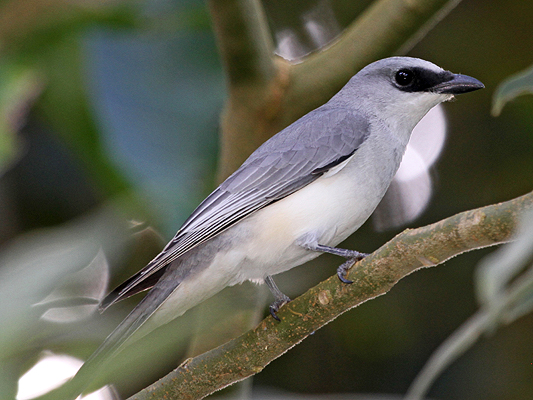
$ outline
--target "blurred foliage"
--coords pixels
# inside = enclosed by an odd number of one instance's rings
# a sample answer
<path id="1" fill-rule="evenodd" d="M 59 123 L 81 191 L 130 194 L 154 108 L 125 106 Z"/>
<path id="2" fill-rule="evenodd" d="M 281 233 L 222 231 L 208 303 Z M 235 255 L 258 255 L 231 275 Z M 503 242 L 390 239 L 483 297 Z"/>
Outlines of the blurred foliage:
<path id="1" fill-rule="evenodd" d="M 124 241 L 118 235 L 106 237 L 104 222 L 117 229 L 127 218 L 139 224 L 151 215 L 151 223 L 171 234 L 211 186 L 215 158 L 217 119 L 223 96 L 223 81 L 213 37 L 208 32 L 208 16 L 202 1 L 176 2 L 93 1 L 82 2 L 58 1 L 5 1 L 0 6 L 0 153 L 0 166 L 3 176 L 0 186 L 0 241 L 5 243 L 0 254 L 20 253 L 19 257 L 29 257 L 39 274 L 23 269 L 23 260 L 14 255 L 9 263 L 3 257 L 0 270 L 4 274 L 2 321 L 15 330 L 2 330 L 2 368 L 1 398 L 14 398 L 17 377 L 37 359 L 41 349 L 53 348 L 86 357 L 118 322 L 123 308 L 103 319 L 95 318 L 95 306 L 110 283 L 109 274 L 95 273 L 108 263 L 111 269 L 127 266 L 113 283 L 139 269 L 162 247 L 162 241 L 131 239 L 120 257 L 114 258 L 110 248 L 101 250 L 99 263 L 85 261 L 83 250 L 85 241 L 102 241 L 108 247 Z M 24 245 L 14 245 L 13 239 L 27 231 L 68 221 L 110 201 L 115 211 L 108 211 L 104 220 L 88 219 L 83 230 L 87 238 L 78 243 L 72 229 L 60 228 L 61 241 L 48 229 Z M 57 324 L 53 334 L 41 326 L 54 325 L 53 316 L 75 313 L 81 309 L 93 316 L 89 321 L 73 318 L 74 322 Z M 75 324 L 103 324 L 106 328 L 78 330 Z M 94 288 L 92 298 L 78 288 L 90 281 Z M 60 283 L 65 272 L 78 271 L 67 283 Z M 16 315 L 26 315 L 23 323 Z"/>
<path id="2" fill-rule="evenodd" d="M 0 333 L 0 364 L 2 371 L 0 385 L 0 398 L 14 398 L 16 383 L 15 376 L 31 366 L 31 362 L 36 360 L 42 348 L 65 341 L 76 341 L 94 334 L 94 326 L 85 325 L 83 331 L 78 329 L 65 332 L 64 325 L 53 323 L 54 315 L 61 315 L 63 319 L 69 314 L 71 320 L 78 324 L 95 311 L 102 292 L 107 289 L 109 270 L 107 261 L 120 259 L 124 251 L 128 236 L 125 222 L 109 207 L 60 227 L 49 228 L 22 235 L 3 248 L 0 258 L 0 292 L 2 329 Z M 85 290 L 81 291 L 79 286 L 88 280 L 92 286 L 84 284 Z"/>
<path id="3" fill-rule="evenodd" d="M 496 90 L 494 97 L 492 108 L 492 115 L 499 116 L 503 108 L 508 102 L 521 95 L 528 94 L 533 94 L 533 65 L 527 69 L 513 75 L 500 84 Z"/>
<path id="4" fill-rule="evenodd" d="M 31 101 L 38 95 L 42 86 L 38 76 L 31 68 L 27 68 L 6 61 L 0 65 L 0 176 L 16 159 L 20 154 L 22 149 L 22 145 L 17 135 L 17 131 L 23 123 L 27 109 L 29 109 Z"/>
<path id="5" fill-rule="evenodd" d="M 148 262 L 160 245 L 156 231 L 168 238 L 214 184 L 218 116 L 224 96 L 224 83 L 204 1 L 155 0 L 148 2 L 128 0 L 6 0 L 0 3 L 0 301 L 2 328 L 0 332 L 0 398 L 14 398 L 17 380 L 45 349 L 87 357 L 137 300 L 126 301 L 101 317 L 94 315 L 80 322 L 58 325 L 38 319 L 44 311 L 42 302 L 67 272 L 83 270 L 102 252 L 110 271 L 110 286 L 115 285 Z M 435 192 L 432 204 L 416 225 L 428 223 L 464 210 L 512 198 L 533 189 L 533 103 L 525 95 L 508 104 L 498 120 L 489 117 L 492 93 L 504 78 L 531 65 L 533 3 L 520 1 L 464 1 L 408 54 L 427 59 L 447 69 L 475 76 L 486 84 L 486 91 L 446 106 L 450 133 L 446 149 L 434 170 Z M 254 381 L 258 392 L 267 387 L 309 394 L 340 392 L 404 393 L 435 348 L 469 316 L 475 314 L 474 267 L 486 251 L 450 260 L 445 267 L 415 273 L 387 294 L 346 314 L 267 367 Z M 533 371 L 531 367 L 533 317 L 529 314 L 478 343 L 446 370 L 429 393 L 436 398 L 487 399 L 528 399 L 533 389 Z M 283 28 L 297 32 L 306 53 L 332 41 L 369 2 L 315 1 L 331 11 L 325 14 L 332 23 L 320 41 L 313 41 L 304 21 L 305 7 L 265 0 L 274 40 Z M 118 382 L 121 393 L 131 393 L 174 366 L 184 353 L 190 320 L 180 319 L 164 329 L 176 338 L 176 348 L 154 351 L 153 359 L 167 354 L 171 359 L 140 378 L 133 362 Z M 334 272 L 338 259 L 326 256 L 282 275 L 279 283 L 282 290 L 292 297 Z M 345 247 L 371 252 L 397 232 L 375 233 L 368 224 L 345 243 Z M 144 236 L 125 227 L 127 219 L 154 233 Z M 151 350 L 145 345 L 137 363 L 147 365 Z M 71 303 L 79 305 L 88 299 L 80 297 Z M 507 101 L 508 89 L 498 98 Z M 48 306 L 59 306 L 58 298 Z"/>
<path id="6" fill-rule="evenodd" d="M 409 389 L 405 399 L 412 400 L 422 400 L 438 376 L 455 360 L 476 343 L 482 335 L 492 335 L 499 328 L 512 323 L 522 316 L 529 314 L 533 311 L 533 212 L 524 216 L 522 224 L 514 242 L 508 244 L 484 259 L 476 269 L 476 287 L 480 309 L 443 342 L 441 346 L 434 352 Z"/>

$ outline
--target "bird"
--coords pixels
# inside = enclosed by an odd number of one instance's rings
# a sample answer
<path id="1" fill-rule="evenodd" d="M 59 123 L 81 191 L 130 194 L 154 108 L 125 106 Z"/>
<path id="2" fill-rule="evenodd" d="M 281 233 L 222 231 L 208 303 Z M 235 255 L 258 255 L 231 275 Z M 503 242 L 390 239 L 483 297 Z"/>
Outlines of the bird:
<path id="1" fill-rule="evenodd" d="M 353 76 L 343 88 L 326 103 L 305 115 L 266 141 L 230 176 L 213 191 L 191 214 L 172 239 L 152 261 L 105 297 L 100 306 L 101 312 L 119 301 L 146 290 L 150 291 L 84 364 L 74 379 L 88 378 L 106 360 L 123 347 L 182 314 L 226 287 L 248 281 L 267 284 L 275 299 L 269 309 L 274 318 L 279 319 L 277 313 L 290 299 L 278 289 L 272 277 L 315 258 L 324 253 L 330 253 L 347 259 L 337 270 L 338 279 L 347 284 L 352 283 L 346 277 L 346 271 L 366 254 L 336 246 L 357 230 L 370 216 L 386 192 L 399 166 L 414 127 L 431 108 L 460 94 L 484 88 L 480 81 L 472 77 L 447 71 L 428 61 L 409 57 L 389 57 L 369 64 Z"/>

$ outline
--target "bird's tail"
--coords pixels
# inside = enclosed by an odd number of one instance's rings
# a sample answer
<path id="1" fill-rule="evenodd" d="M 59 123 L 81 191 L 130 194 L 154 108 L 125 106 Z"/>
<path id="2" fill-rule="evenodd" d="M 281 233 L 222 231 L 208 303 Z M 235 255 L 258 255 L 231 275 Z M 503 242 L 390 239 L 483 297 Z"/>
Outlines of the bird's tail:
<path id="1" fill-rule="evenodd" d="M 125 342 L 133 336 L 139 329 L 157 310 L 160 306 L 176 289 L 179 285 L 179 281 L 173 284 L 167 283 L 168 284 L 154 287 L 145 297 L 118 326 L 104 341 L 82 366 L 75 376 L 69 381 L 59 388 L 54 390 L 36 400 L 73 400 L 83 392 L 91 383 L 106 364 L 117 352 Z M 141 335 L 136 335 L 135 340 L 140 339 Z M 150 331 L 143 331 L 144 335 Z"/>

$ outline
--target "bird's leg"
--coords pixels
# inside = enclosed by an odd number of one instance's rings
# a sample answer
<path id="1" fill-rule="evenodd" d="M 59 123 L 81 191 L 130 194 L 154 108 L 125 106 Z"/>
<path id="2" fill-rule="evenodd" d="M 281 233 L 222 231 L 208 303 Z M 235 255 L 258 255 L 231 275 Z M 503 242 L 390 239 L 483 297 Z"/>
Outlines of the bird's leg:
<path id="1" fill-rule="evenodd" d="M 280 319 L 277 315 L 277 313 L 281 307 L 291 301 L 289 297 L 282 293 L 275 283 L 273 279 L 270 275 L 266 275 L 265 282 L 276 300 L 269 306 L 270 313 L 275 320 L 280 321 Z"/>
<path id="2" fill-rule="evenodd" d="M 354 282 L 345 278 L 347 271 L 358 261 L 366 257 L 368 254 L 359 252 L 354 250 L 345 249 L 327 246 L 316 243 L 302 243 L 301 246 L 309 250 L 319 252 L 328 253 L 343 257 L 347 259 L 347 261 L 340 265 L 337 269 L 337 276 L 343 283 L 350 284 Z"/>

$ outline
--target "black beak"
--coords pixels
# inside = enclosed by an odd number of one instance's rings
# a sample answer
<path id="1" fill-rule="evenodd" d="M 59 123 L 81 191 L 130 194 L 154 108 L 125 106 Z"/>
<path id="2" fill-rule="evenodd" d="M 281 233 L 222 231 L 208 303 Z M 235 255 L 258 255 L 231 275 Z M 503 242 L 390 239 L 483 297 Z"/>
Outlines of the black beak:
<path id="1" fill-rule="evenodd" d="M 458 74 L 453 74 L 452 79 L 438 84 L 432 87 L 431 91 L 438 93 L 449 94 L 460 94 L 469 92 L 484 88 L 484 84 L 478 80 L 472 77 L 466 75 Z"/>

